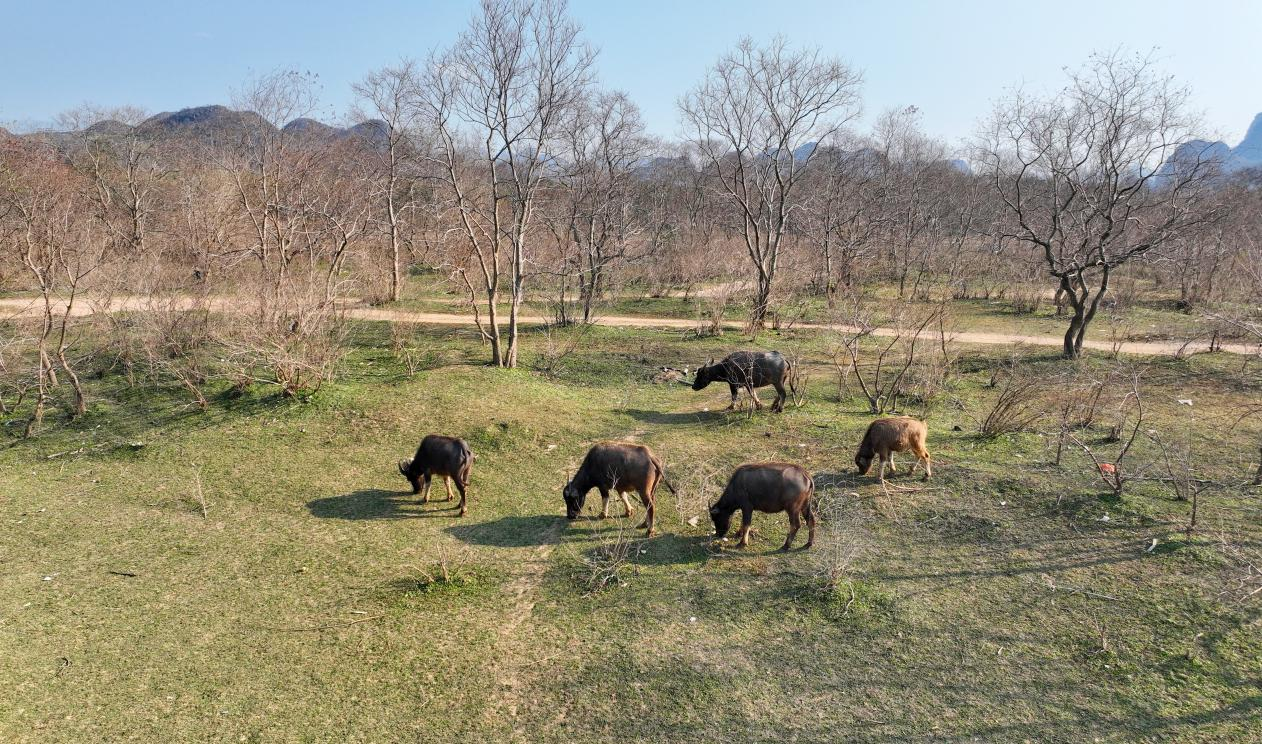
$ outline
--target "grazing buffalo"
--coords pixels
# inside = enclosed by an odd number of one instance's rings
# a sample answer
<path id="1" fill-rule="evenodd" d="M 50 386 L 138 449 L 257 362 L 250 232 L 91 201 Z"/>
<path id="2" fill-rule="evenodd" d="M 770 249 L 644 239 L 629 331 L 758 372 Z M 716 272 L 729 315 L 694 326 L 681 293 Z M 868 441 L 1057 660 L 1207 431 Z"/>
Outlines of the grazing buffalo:
<path id="1" fill-rule="evenodd" d="M 664 479 L 664 469 L 661 462 L 647 446 L 625 443 L 599 443 L 590 449 L 577 472 L 564 488 L 563 493 L 568 520 L 575 520 L 583 509 L 587 493 L 593 488 L 598 488 L 602 498 L 601 518 L 607 518 L 610 490 L 617 492 L 624 503 L 625 516 L 632 516 L 633 510 L 627 495 L 631 491 L 638 492 L 647 512 L 644 522 L 639 527 L 646 528 L 648 537 L 654 535 L 655 509 L 654 491 L 658 483 L 663 483 L 674 493 L 674 488 Z"/>
<path id="2" fill-rule="evenodd" d="M 728 410 L 734 409 L 740 388 L 747 390 L 757 409 L 761 409 L 762 405 L 754 389 L 770 385 L 775 387 L 777 396 L 771 408 L 775 412 L 782 412 L 787 395 L 786 386 L 790 382 L 792 370 L 788 361 L 778 351 L 766 352 L 738 351 L 729 355 L 717 364 L 712 361 L 697 370 L 692 386 L 693 390 L 701 390 L 713 382 L 726 382 L 730 387 L 731 401 Z"/>
<path id="3" fill-rule="evenodd" d="M 453 479 L 460 494 L 459 517 L 467 514 L 467 494 L 472 464 L 475 457 L 465 440 L 431 433 L 423 439 L 413 458 L 398 462 L 399 471 L 412 485 L 414 494 L 423 494 L 420 503 L 428 503 L 431 478 L 436 475 L 443 478 L 446 488 L 448 501 L 452 499 L 451 483 Z"/>
<path id="4" fill-rule="evenodd" d="M 802 468 L 794 464 L 770 462 L 743 464 L 735 470 L 719 500 L 709 510 L 718 537 L 723 538 L 728 532 L 732 514 L 739 509 L 743 513 L 737 547 L 748 546 L 753 511 L 769 513 L 787 512 L 790 526 L 782 551 L 789 551 L 804 517 L 808 526 L 808 539 L 804 549 L 812 547 L 814 541 L 816 524 L 811 502 L 814 489 L 813 478 Z"/>
<path id="5" fill-rule="evenodd" d="M 931 457 L 926 447 L 927 427 L 924 422 L 908 417 L 890 417 L 874 420 L 868 427 L 855 456 L 855 463 L 860 475 L 867 475 L 875 458 L 880 460 L 878 478 L 883 482 L 886 466 L 895 473 L 895 466 L 891 456 L 895 452 L 913 451 L 918 461 L 911 466 L 911 473 L 915 470 L 916 464 L 923 462 L 925 471 L 924 480 L 931 478 Z"/>

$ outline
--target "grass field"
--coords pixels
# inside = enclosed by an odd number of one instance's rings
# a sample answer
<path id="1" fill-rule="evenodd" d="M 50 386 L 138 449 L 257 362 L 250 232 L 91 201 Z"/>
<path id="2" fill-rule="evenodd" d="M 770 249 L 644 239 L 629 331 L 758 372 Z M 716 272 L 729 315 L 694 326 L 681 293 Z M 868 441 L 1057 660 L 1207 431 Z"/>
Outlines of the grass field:
<path id="1" fill-rule="evenodd" d="M 659 366 L 687 366 L 748 343 L 735 336 L 699 339 L 662 331 L 602 328 L 561 332 L 585 334 L 567 357 L 538 359 L 547 340 L 526 338 L 523 370 L 490 370 L 473 335 L 464 329 L 414 329 L 423 367 L 412 375 L 391 355 L 384 324 L 360 323 L 341 377 L 307 401 L 285 400 L 260 387 L 236 398 L 219 388 L 208 412 L 189 410 L 176 389 L 130 388 L 112 373 L 92 380 L 90 413 L 75 423 L 53 416 L 38 439 L 19 441 L 17 422 L 6 422 L 0 463 L 0 739 L 4 741 L 988 741 L 1262 741 L 1262 592 L 1244 557 L 1262 549 L 1262 492 L 1242 485 L 1255 468 L 1260 421 L 1235 422 L 1241 406 L 1262 396 L 1260 375 L 1229 354 L 1143 362 L 1148 421 L 1163 432 L 1185 432 L 1203 475 L 1232 486 L 1205 492 L 1198 534 L 1184 535 L 1188 508 L 1159 480 L 1138 481 L 1114 499 L 1079 453 L 1053 467 L 1049 439 L 1032 432 L 980 439 L 976 422 L 995 394 L 988 380 L 1009 349 L 964 350 L 942 401 L 927 411 L 936 478 L 925 486 L 900 473 L 891 492 L 853 473 L 852 452 L 871 417 L 822 367 L 813 370 L 807 402 L 782 414 L 725 412 L 726 387 L 696 391 L 652 379 Z M 821 549 L 776 554 L 787 525 L 782 515 L 756 515 L 753 547 L 742 552 L 713 544 L 703 506 L 736 463 L 769 458 L 797 461 L 813 471 L 822 494 L 851 503 L 857 531 L 820 538 L 868 542 L 843 588 L 824 592 L 816 575 Z M 659 536 L 635 543 L 620 581 L 592 592 L 584 563 L 625 533 L 617 519 L 567 521 L 559 490 L 591 442 L 625 438 L 649 444 L 660 454 L 680 497 L 659 491 Z M 418 505 L 394 466 L 430 430 L 464 436 L 476 453 L 468 518 L 456 519 L 452 501 Z M 765 334 L 754 344 L 824 360 L 822 338 Z M 1066 365 L 1048 353 L 1026 360 L 1042 375 Z M 1082 435 L 1103 449 L 1103 425 Z M 1157 456 L 1143 441 L 1136 461 Z"/>

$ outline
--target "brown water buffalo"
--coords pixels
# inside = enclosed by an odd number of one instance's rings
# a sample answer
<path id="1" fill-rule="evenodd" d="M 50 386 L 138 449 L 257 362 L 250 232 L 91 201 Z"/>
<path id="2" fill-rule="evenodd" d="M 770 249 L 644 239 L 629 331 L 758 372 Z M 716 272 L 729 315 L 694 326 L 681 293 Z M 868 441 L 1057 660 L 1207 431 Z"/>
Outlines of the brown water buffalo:
<path id="1" fill-rule="evenodd" d="M 400 472 L 412 485 L 414 494 L 423 494 L 420 503 L 428 503 L 431 478 L 436 475 L 443 478 L 446 488 L 448 502 L 452 498 L 451 481 L 455 481 L 456 487 L 460 494 L 459 517 L 467 515 L 467 495 L 472 463 L 475 458 L 468 445 L 463 439 L 434 434 L 430 434 L 423 439 L 413 457 L 399 462 L 398 467 Z"/>
<path id="2" fill-rule="evenodd" d="M 568 520 L 575 520 L 583 509 L 587 493 L 593 488 L 599 489 L 602 499 L 601 518 L 607 518 L 610 491 L 616 491 L 624 502 L 625 516 L 632 516 L 633 510 L 627 495 L 631 491 L 638 492 L 647 512 L 644 522 L 638 526 L 646 529 L 648 537 L 654 534 L 655 512 L 654 492 L 658 482 L 663 483 L 674 493 L 674 488 L 664 479 L 664 469 L 661 462 L 647 446 L 625 443 L 598 443 L 590 449 L 577 472 L 564 488 L 563 493 Z"/>
<path id="3" fill-rule="evenodd" d="M 748 546 L 753 511 L 770 513 L 787 512 L 790 528 L 782 552 L 790 549 L 804 517 L 808 526 L 808 540 L 803 549 L 813 546 L 815 534 L 815 519 L 811 503 L 814 487 L 813 479 L 802 467 L 787 463 L 767 462 L 744 464 L 735 470 L 720 498 L 709 510 L 718 538 L 723 538 L 728 532 L 732 514 L 739 509 L 743 513 L 737 547 Z"/>
<path id="4" fill-rule="evenodd" d="M 915 470 L 916 464 L 923 462 L 925 471 L 924 480 L 931 478 L 931 457 L 926 447 L 927 427 L 924 422 L 908 417 L 890 417 L 874 420 L 866 431 L 855 457 L 855 463 L 860 475 L 866 475 L 869 471 L 873 460 L 879 457 L 880 463 L 878 478 L 883 481 L 886 467 L 892 472 L 896 472 L 892 457 L 895 452 L 912 451 L 916 456 L 918 461 L 911 466 L 911 473 Z"/>
<path id="5" fill-rule="evenodd" d="M 747 390 L 757 409 L 761 409 L 762 405 L 756 394 L 756 388 L 771 385 L 776 389 L 777 397 L 771 408 L 775 412 L 782 412 L 787 395 L 785 386 L 789 383 L 792 371 L 788 361 L 777 351 L 766 352 L 738 351 L 729 355 L 720 362 L 705 364 L 697 370 L 692 386 L 693 390 L 701 390 L 713 382 L 726 382 L 730 387 L 731 401 L 728 410 L 734 409 L 740 389 Z"/>

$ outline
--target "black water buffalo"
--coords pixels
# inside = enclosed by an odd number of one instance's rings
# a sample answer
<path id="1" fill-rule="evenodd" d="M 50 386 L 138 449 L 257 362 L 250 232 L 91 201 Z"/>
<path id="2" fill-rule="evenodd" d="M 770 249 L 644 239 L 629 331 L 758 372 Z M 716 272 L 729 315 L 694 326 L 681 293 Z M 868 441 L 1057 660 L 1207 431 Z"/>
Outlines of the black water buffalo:
<path id="1" fill-rule="evenodd" d="M 754 389 L 770 385 L 775 387 L 777 395 L 771 409 L 776 412 L 782 412 L 787 395 L 785 386 L 790 382 L 792 372 L 789 362 L 777 351 L 765 352 L 739 351 L 731 354 L 716 364 L 712 361 L 697 370 L 692 386 L 693 390 L 701 390 L 713 382 L 726 382 L 730 387 L 731 401 L 728 410 L 735 408 L 739 390 L 744 389 L 748 391 L 756 407 L 761 410 L 762 405 Z"/>
<path id="2" fill-rule="evenodd" d="M 610 491 L 616 491 L 623 501 L 627 517 L 634 511 L 626 494 L 632 491 L 638 492 L 647 512 L 644 522 L 638 526 L 647 529 L 647 536 L 654 535 L 655 509 L 654 491 L 658 483 L 664 483 L 673 493 L 675 489 L 664 479 L 664 469 L 661 462 L 647 446 L 625 443 L 599 443 L 590 449 L 577 472 L 564 488 L 563 493 L 568 520 L 575 520 L 583 509 L 587 493 L 593 488 L 598 488 L 602 498 L 601 518 L 607 518 Z"/>
<path id="3" fill-rule="evenodd" d="M 432 477 L 436 475 L 443 478 L 446 488 L 448 502 L 452 498 L 451 481 L 454 480 L 461 497 L 459 504 L 459 517 L 467 514 L 467 495 L 472 463 L 475 458 L 468 445 L 463 439 L 434 434 L 430 434 L 423 439 L 413 457 L 398 463 L 399 472 L 412 484 L 414 494 L 422 494 L 421 503 L 427 503 Z"/>
<path id="4" fill-rule="evenodd" d="M 719 500 L 709 510 L 718 537 L 722 538 L 728 533 L 732 514 L 739 509 L 743 513 L 737 547 L 748 546 L 753 512 L 777 513 L 783 511 L 788 513 L 790 529 L 781 550 L 789 551 L 801 524 L 801 518 L 805 517 L 809 532 L 805 549 L 813 545 L 815 534 L 815 519 L 811 503 L 814 488 L 813 479 L 804 469 L 794 464 L 767 462 L 742 465 L 735 470 Z"/>

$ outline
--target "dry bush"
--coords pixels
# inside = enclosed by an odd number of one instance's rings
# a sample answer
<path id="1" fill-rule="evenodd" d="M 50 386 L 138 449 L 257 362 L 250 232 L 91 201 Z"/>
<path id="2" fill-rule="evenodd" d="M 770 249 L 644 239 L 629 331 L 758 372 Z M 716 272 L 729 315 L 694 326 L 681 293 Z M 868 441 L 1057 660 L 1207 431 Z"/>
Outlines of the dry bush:
<path id="1" fill-rule="evenodd" d="M 1053 463 L 1058 466 L 1062 463 L 1064 448 L 1071 432 L 1088 429 L 1095 423 L 1110 382 L 1108 377 L 1092 377 L 1084 374 L 1081 368 L 1076 368 L 1051 383 L 1054 394 L 1051 408 L 1056 417 L 1057 428 L 1054 438 L 1056 448 Z"/>
<path id="2" fill-rule="evenodd" d="M 676 487 L 675 502 L 677 513 L 681 521 L 691 527 L 711 531 L 709 507 L 723 489 L 727 475 L 726 470 L 703 461 L 693 461 L 685 468 L 672 468 L 671 484 Z"/>
<path id="3" fill-rule="evenodd" d="M 19 324 L 11 323 L 0 332 L 0 362 L 0 415 L 8 415 L 19 411 L 26 398 L 27 394 L 36 383 L 29 370 L 34 364 L 25 358 L 33 349 L 33 345 L 22 331 Z"/>
<path id="4" fill-rule="evenodd" d="M 1020 283 L 1012 286 L 1009 295 L 1009 305 L 1014 313 L 1023 314 L 1035 314 L 1040 310 L 1045 298 L 1045 290 L 1041 285 Z"/>
<path id="5" fill-rule="evenodd" d="M 1160 464 L 1165 476 L 1162 480 L 1173 490 L 1176 500 L 1187 502 L 1189 508 L 1189 519 L 1184 531 L 1190 535 L 1196 531 L 1199 522 L 1201 495 L 1206 491 L 1218 485 L 1213 481 L 1203 477 L 1196 468 L 1197 459 L 1193 455 L 1189 439 L 1190 425 L 1179 426 L 1183 438 L 1167 438 L 1160 435 L 1157 431 L 1150 429 L 1146 432 L 1148 437 L 1156 446 L 1161 456 Z"/>
<path id="6" fill-rule="evenodd" d="M 1113 310 L 1122 310 L 1134 307 L 1137 303 L 1142 293 L 1141 284 L 1136 278 L 1123 276 L 1114 279 L 1102 304 Z"/>
<path id="7" fill-rule="evenodd" d="M 1132 466 L 1129 462 L 1131 453 L 1145 422 L 1145 411 L 1141 386 L 1142 370 L 1134 369 L 1127 372 L 1127 392 L 1117 406 L 1116 419 L 1106 442 L 1119 445 L 1115 453 L 1111 456 L 1086 444 L 1077 434 L 1070 432 L 1066 435 L 1090 460 L 1098 476 L 1117 498 L 1121 496 L 1127 483 L 1143 476 L 1152 464 L 1142 462 Z M 1133 424 L 1128 423 L 1133 416 Z"/>
<path id="8" fill-rule="evenodd" d="M 638 537 L 638 531 L 632 527 L 628 520 L 615 519 L 613 528 L 600 533 L 599 543 L 592 549 L 577 555 L 577 579 L 588 595 L 610 588 L 624 584 L 633 560 L 639 553 L 644 540 Z"/>
<path id="9" fill-rule="evenodd" d="M 239 387 L 254 382 L 276 385 L 286 397 L 315 393 L 323 383 L 332 379 L 345 352 L 347 327 L 343 316 L 334 303 L 321 300 L 303 302 L 291 301 L 268 312 L 233 315 L 216 339 L 225 352 L 225 375 Z"/>
<path id="10" fill-rule="evenodd" d="M 815 509 L 818 532 L 815 543 L 809 555 L 812 574 L 823 591 L 831 593 L 850 583 L 854 564 L 870 550 L 873 544 L 873 537 L 868 527 L 872 516 L 853 495 L 833 490 L 825 490 L 818 493 Z"/>
<path id="11" fill-rule="evenodd" d="M 147 378 L 155 383 L 175 382 L 187 391 L 193 404 L 205 411 L 209 404 L 202 389 L 214 371 L 214 345 L 212 319 L 206 298 L 154 297 L 146 298 L 146 309 L 134 315 L 129 337 L 135 346 L 129 355 L 132 359 L 131 364 L 143 363 Z"/>
<path id="12" fill-rule="evenodd" d="M 745 282 L 723 282 L 698 295 L 696 299 L 698 318 L 695 334 L 699 337 L 716 336 L 723 336 L 725 316 L 735 303 L 748 291 Z"/>
<path id="13" fill-rule="evenodd" d="M 405 368 L 409 376 L 415 376 L 420 370 L 434 368 L 439 362 L 439 355 L 435 350 L 422 348 L 418 343 L 412 325 L 393 321 L 389 323 L 390 337 L 390 346 L 392 354 Z"/>
<path id="14" fill-rule="evenodd" d="M 994 437 L 1027 430 L 1044 415 L 1045 408 L 1043 399 L 1046 391 L 1046 383 L 1042 378 L 1022 368 L 1015 355 L 1008 365 L 994 372 L 992 379 L 998 392 L 979 422 L 979 435 L 986 437 Z"/>
<path id="15" fill-rule="evenodd" d="M 795 407 L 799 407 L 805 403 L 807 391 L 810 380 L 810 374 L 805 364 L 805 359 L 799 351 L 792 350 L 785 355 L 790 369 L 790 374 L 787 387 L 789 400 Z"/>
<path id="16" fill-rule="evenodd" d="M 567 333 L 553 326 L 545 327 L 543 341 L 538 348 L 533 366 L 535 370 L 551 377 L 559 375 L 573 359 L 574 353 L 584 346 L 592 326 L 588 324 L 574 326 L 575 331 Z"/>
<path id="17" fill-rule="evenodd" d="M 839 311 L 835 319 L 837 337 L 831 355 L 838 377 L 839 396 L 844 399 L 849 391 L 849 382 L 852 377 L 872 414 L 897 411 L 900 399 L 905 399 L 910 391 L 909 372 L 918 365 L 935 365 L 932 356 L 940 351 L 944 368 L 950 367 L 949 345 L 945 316 L 945 301 L 927 307 L 900 300 L 873 301 L 860 295 L 853 295 L 838 303 Z M 932 369 L 918 370 L 923 381 L 937 377 L 939 382 L 945 378 L 945 371 L 938 377 Z M 936 392 L 940 385 L 921 385 L 922 393 Z"/>

